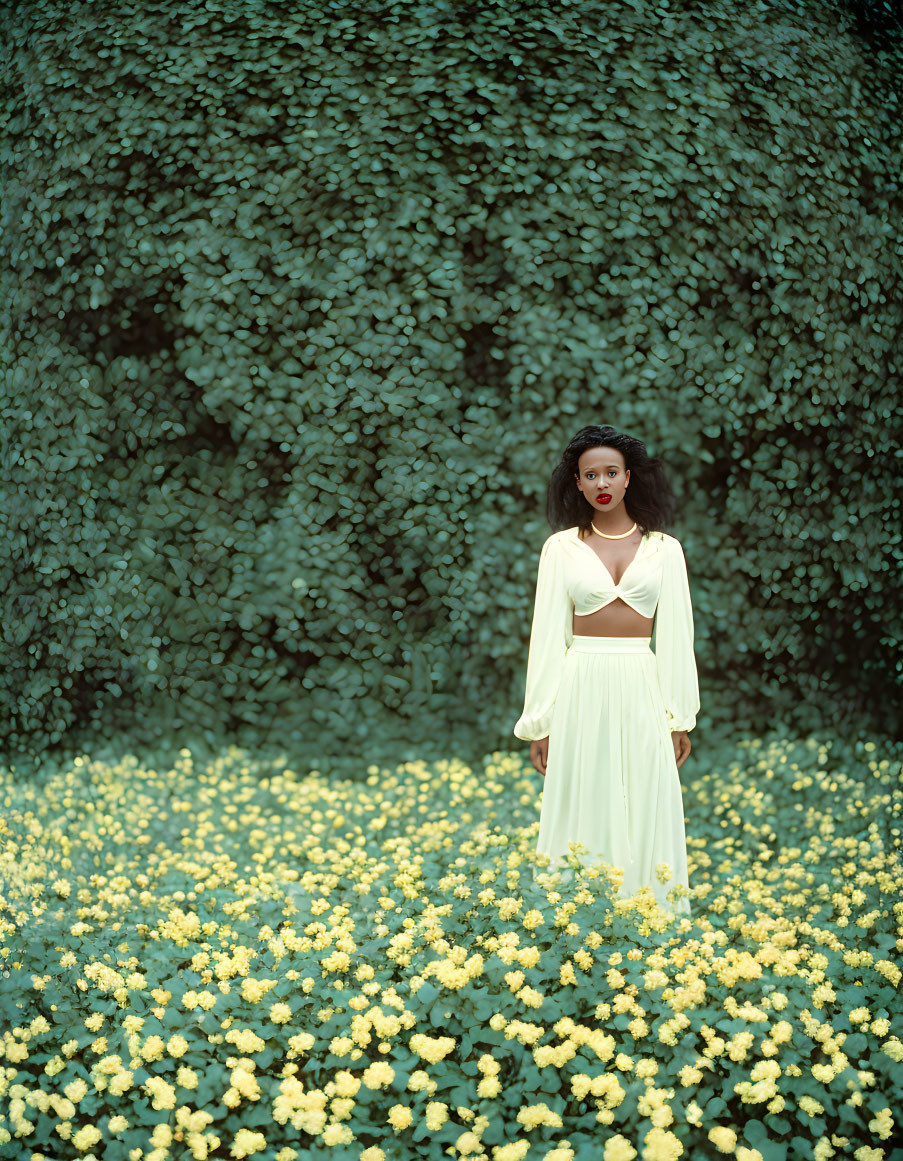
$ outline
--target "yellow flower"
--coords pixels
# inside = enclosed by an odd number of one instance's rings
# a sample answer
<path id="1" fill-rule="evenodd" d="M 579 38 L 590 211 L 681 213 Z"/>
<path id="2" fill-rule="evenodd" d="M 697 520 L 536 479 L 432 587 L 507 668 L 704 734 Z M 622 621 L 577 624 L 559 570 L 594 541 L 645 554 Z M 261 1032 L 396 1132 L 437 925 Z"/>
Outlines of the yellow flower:
<path id="1" fill-rule="evenodd" d="M 727 1047 L 727 1053 L 730 1058 L 735 1061 L 743 1061 L 748 1054 L 749 1050 L 755 1042 L 755 1037 L 751 1032 L 745 1031 L 740 1031 L 733 1036 Z"/>
<path id="2" fill-rule="evenodd" d="M 643 1153 L 644 1161 L 676 1161 L 684 1151 L 683 1146 L 678 1137 L 665 1129 L 651 1128 L 644 1138 L 645 1147 Z"/>
<path id="3" fill-rule="evenodd" d="M 480 1141 L 478 1135 L 471 1130 L 467 1130 L 459 1135 L 454 1143 L 454 1147 L 457 1153 L 464 1156 L 470 1153 L 478 1151 L 480 1147 Z"/>
<path id="4" fill-rule="evenodd" d="M 603 1150 L 603 1161 L 633 1161 L 637 1156 L 637 1151 L 627 1138 L 617 1133 L 606 1141 Z"/>
<path id="5" fill-rule="evenodd" d="M 530 1148 L 530 1144 L 526 1139 L 521 1139 L 520 1141 L 493 1147 L 492 1152 L 493 1161 L 523 1161 L 527 1154 Z"/>
<path id="6" fill-rule="evenodd" d="M 341 1069 L 334 1075 L 333 1080 L 335 1085 L 336 1095 L 341 1098 L 351 1098 L 356 1096 L 361 1086 L 361 1078 L 346 1069 Z"/>
<path id="7" fill-rule="evenodd" d="M 240 988 L 241 997 L 247 1002 L 255 1003 L 279 982 L 275 979 L 257 979 L 248 977 L 243 979 Z"/>
<path id="8" fill-rule="evenodd" d="M 347 1126 L 333 1122 L 326 1126 L 322 1134 L 323 1142 L 328 1146 L 336 1146 L 350 1144 L 354 1139 L 354 1135 L 351 1129 Z"/>
<path id="9" fill-rule="evenodd" d="M 744 1104 L 754 1104 L 763 1103 L 769 1100 L 775 1095 L 777 1090 L 774 1081 L 769 1079 L 762 1079 L 753 1084 L 748 1081 L 739 1081 L 734 1085 L 734 1089 L 741 1098 Z"/>
<path id="10" fill-rule="evenodd" d="M 244 1158 L 261 1151 L 266 1148 L 266 1138 L 262 1133 L 243 1128 L 236 1133 L 230 1152 L 231 1157 Z"/>
<path id="11" fill-rule="evenodd" d="M 243 1029 L 229 1029 L 225 1035 L 225 1040 L 236 1048 L 242 1054 L 250 1056 L 254 1053 L 263 1051 L 267 1043 L 250 1028 Z"/>
<path id="12" fill-rule="evenodd" d="M 389 1111 L 387 1120 L 397 1132 L 410 1126 L 413 1120 L 413 1115 L 409 1107 L 396 1104 Z"/>
<path id="13" fill-rule="evenodd" d="M 655 1128 L 665 1128 L 674 1121 L 674 1116 L 666 1102 L 668 1094 L 673 1095 L 673 1090 L 656 1089 L 650 1086 L 644 1093 L 640 1094 L 637 1100 L 637 1109 L 641 1116 L 649 1118 Z"/>
<path id="14" fill-rule="evenodd" d="M 480 1099 L 494 1099 L 501 1093 L 501 1083 L 496 1076 L 487 1076 L 477 1083 L 477 1094 Z"/>
<path id="15" fill-rule="evenodd" d="M 783 1020 L 778 1022 L 770 1029 L 769 1034 L 772 1039 L 778 1044 L 788 1042 L 791 1040 L 793 1033 L 793 1026 L 787 1021 Z"/>
<path id="16" fill-rule="evenodd" d="M 546 1103 L 542 1102 L 540 1104 L 522 1107 L 515 1119 L 529 1130 L 542 1124 L 551 1127 L 563 1127 L 563 1123 L 559 1114 L 550 1109 Z"/>
<path id="17" fill-rule="evenodd" d="M 893 1133 L 894 1119 L 890 1107 L 885 1107 L 879 1111 L 873 1119 L 868 1124 L 869 1130 L 882 1140 L 890 1138 Z"/>
<path id="18" fill-rule="evenodd" d="M 277 1002 L 270 1007 L 270 1017 L 271 1021 L 277 1024 L 284 1024 L 289 1022 L 292 1017 L 292 1012 L 291 1008 L 287 1003 L 281 1002 Z"/>
<path id="19" fill-rule="evenodd" d="M 164 1057 L 166 1048 L 165 1043 L 162 1037 L 156 1034 L 149 1037 L 145 1042 L 140 1051 L 141 1055 L 145 1061 L 150 1062 L 162 1059 Z"/>
<path id="20" fill-rule="evenodd" d="M 386 1061 L 378 1061 L 371 1064 L 366 1068 L 361 1077 L 362 1083 L 371 1089 L 377 1089 L 392 1082 L 396 1072 Z"/>
<path id="21" fill-rule="evenodd" d="M 151 1142 L 157 1149 L 166 1149 L 172 1144 L 173 1136 L 173 1130 L 169 1124 L 161 1122 L 155 1125 L 150 1137 Z"/>
<path id="22" fill-rule="evenodd" d="M 175 1088 L 160 1076 L 152 1076 L 145 1082 L 143 1087 L 151 1096 L 152 1107 L 156 1110 L 171 1109 L 175 1107 L 177 1102 Z"/>
<path id="23" fill-rule="evenodd" d="M 764 1079 L 776 1080 L 781 1074 L 782 1070 L 780 1065 L 776 1061 L 770 1060 L 762 1060 L 756 1062 L 751 1070 L 750 1075 L 752 1080 L 756 1081 Z"/>
<path id="24" fill-rule="evenodd" d="M 575 1156 L 575 1152 L 567 1142 L 566 1143 L 553 1149 L 545 1154 L 543 1161 L 573 1161 Z"/>
<path id="25" fill-rule="evenodd" d="M 527 1045 L 535 1044 L 538 1039 L 544 1034 L 545 1030 L 543 1026 L 521 1021 L 510 1021 L 507 1025 L 504 1032 L 506 1039 L 518 1039 L 522 1044 Z"/>
<path id="26" fill-rule="evenodd" d="M 578 981 L 573 968 L 572 962 L 568 959 L 561 964 L 559 974 L 559 981 L 562 986 L 571 985 L 576 985 Z"/>
<path id="27" fill-rule="evenodd" d="M 68 1099 L 73 1102 L 77 1102 L 84 1098 L 88 1090 L 87 1082 L 81 1077 L 77 1077 L 65 1086 L 63 1091 Z M 74 1116 L 74 1108 L 73 1112 L 67 1116 Z"/>
<path id="28" fill-rule="evenodd" d="M 308 1032 L 301 1032 L 289 1038 L 288 1045 L 291 1057 L 302 1053 L 309 1052 L 316 1042 L 314 1036 Z"/>
<path id="29" fill-rule="evenodd" d="M 737 1143 L 737 1135 L 735 1131 L 725 1126 L 714 1126 L 708 1133 L 708 1138 L 715 1146 L 719 1151 L 727 1153 L 733 1152 Z"/>
<path id="30" fill-rule="evenodd" d="M 435 1101 L 431 1101 L 426 1105 L 425 1118 L 425 1122 L 429 1130 L 434 1131 L 438 1130 L 449 1118 L 448 1105 L 442 1102 Z"/>
<path id="31" fill-rule="evenodd" d="M 455 1038 L 445 1036 L 435 1037 L 430 1037 L 422 1033 L 416 1033 L 409 1039 L 409 1045 L 412 1051 L 430 1063 L 436 1064 L 455 1049 Z"/>
<path id="32" fill-rule="evenodd" d="M 185 1054 L 190 1048 L 189 1042 L 181 1034 L 174 1034 L 169 1039 L 166 1045 L 169 1055 L 173 1058 L 177 1058 Z"/>
<path id="33" fill-rule="evenodd" d="M 824 981 L 815 988 L 812 994 L 812 1002 L 815 1007 L 819 1008 L 823 1008 L 826 1003 L 836 999 L 836 992 L 829 981 Z"/>
<path id="34" fill-rule="evenodd" d="M 522 968 L 531 968 L 536 966 L 539 962 L 541 958 L 541 953 L 539 948 L 535 946 L 525 946 L 517 951 L 517 959 Z"/>
<path id="35" fill-rule="evenodd" d="M 93 1125 L 85 1125 L 72 1135 L 71 1139 L 76 1148 L 82 1151 L 87 1150 L 98 1143 L 102 1139 L 102 1135 L 99 1129 Z"/>
<path id="36" fill-rule="evenodd" d="M 591 1089 L 592 1083 L 592 1079 L 586 1073 L 578 1073 L 571 1076 L 571 1094 L 578 1100 L 583 1100 Z"/>

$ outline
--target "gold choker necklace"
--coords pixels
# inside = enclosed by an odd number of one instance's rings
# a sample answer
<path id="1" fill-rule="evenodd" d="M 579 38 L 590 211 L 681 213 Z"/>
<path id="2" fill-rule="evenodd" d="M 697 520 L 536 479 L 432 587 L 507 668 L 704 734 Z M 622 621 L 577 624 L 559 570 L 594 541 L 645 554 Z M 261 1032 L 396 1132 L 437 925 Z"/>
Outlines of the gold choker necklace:
<path id="1" fill-rule="evenodd" d="M 632 534 L 637 528 L 637 524 L 635 521 L 631 529 L 624 533 L 612 535 L 613 534 L 606 534 L 598 530 L 591 521 L 591 526 L 594 532 L 595 532 L 599 535 L 609 539 L 617 539 L 624 538 Z"/>

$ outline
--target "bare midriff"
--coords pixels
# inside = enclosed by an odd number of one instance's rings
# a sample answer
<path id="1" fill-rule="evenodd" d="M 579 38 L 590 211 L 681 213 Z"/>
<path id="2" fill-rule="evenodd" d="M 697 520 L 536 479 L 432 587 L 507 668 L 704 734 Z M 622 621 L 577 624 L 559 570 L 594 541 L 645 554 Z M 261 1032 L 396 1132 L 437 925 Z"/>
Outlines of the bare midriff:
<path id="1" fill-rule="evenodd" d="M 573 617 L 573 632 L 578 635 L 600 636 L 648 637 L 652 636 L 653 619 L 644 617 L 633 609 L 619 597 L 607 605 L 589 614 L 580 616 L 575 613 Z"/>
<path id="2" fill-rule="evenodd" d="M 573 614 L 573 632 L 578 635 L 599 636 L 652 637 L 653 618 L 645 618 L 619 597 L 603 607 L 585 615 Z M 605 555 L 596 554 L 617 585 L 624 573 L 635 557 L 642 539 L 639 532 L 623 541 L 607 544 Z M 585 541 L 595 553 L 595 547 L 591 542 Z"/>

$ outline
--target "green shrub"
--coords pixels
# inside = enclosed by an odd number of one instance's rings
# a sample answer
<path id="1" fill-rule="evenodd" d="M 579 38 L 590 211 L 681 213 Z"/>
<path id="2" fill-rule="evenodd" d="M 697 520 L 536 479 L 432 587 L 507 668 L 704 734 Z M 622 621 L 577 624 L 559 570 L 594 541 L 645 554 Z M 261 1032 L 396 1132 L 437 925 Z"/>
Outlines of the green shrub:
<path id="1" fill-rule="evenodd" d="M 520 702 L 547 478 L 569 436 L 586 423 L 610 422 L 639 436 L 671 466 L 695 605 L 705 732 L 726 721 L 755 733 L 840 727 L 893 734 L 901 728 L 900 275 L 899 42 L 860 37 L 864 17 L 840 2 L 549 3 L 466 6 L 364 2 L 340 19 L 332 6 L 251 2 L 187 9 L 184 4 L 76 5 L 40 0 L 5 10 L 3 297 L 7 307 L 0 409 L 5 424 L 0 522 L 0 583 L 7 595 L 0 704 L 9 759 L 131 735 L 141 752 L 174 737 L 194 744 L 286 747 L 312 765 L 348 774 L 362 754 L 382 762 L 509 745 Z"/>

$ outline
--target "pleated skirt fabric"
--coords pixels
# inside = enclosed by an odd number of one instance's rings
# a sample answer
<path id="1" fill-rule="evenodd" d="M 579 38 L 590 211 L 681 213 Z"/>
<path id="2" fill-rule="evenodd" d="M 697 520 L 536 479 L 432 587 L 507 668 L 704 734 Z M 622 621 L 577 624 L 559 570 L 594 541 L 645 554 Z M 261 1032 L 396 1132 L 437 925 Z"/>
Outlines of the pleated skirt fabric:
<path id="1" fill-rule="evenodd" d="M 659 685 L 651 637 L 575 636 L 566 654 L 550 727 L 546 771 L 543 787 L 537 850 L 550 856 L 550 868 L 568 881 L 573 873 L 564 861 L 570 841 L 582 842 L 588 850 L 577 854 L 584 865 L 608 864 L 624 869 L 624 878 L 617 895 L 630 899 L 641 886 L 650 887 L 661 906 L 678 915 L 691 915 L 689 900 L 669 901 L 666 897 L 676 881 L 689 887 L 683 801 L 678 769 Z M 659 872 L 666 863 L 671 876 L 662 882 Z"/>

